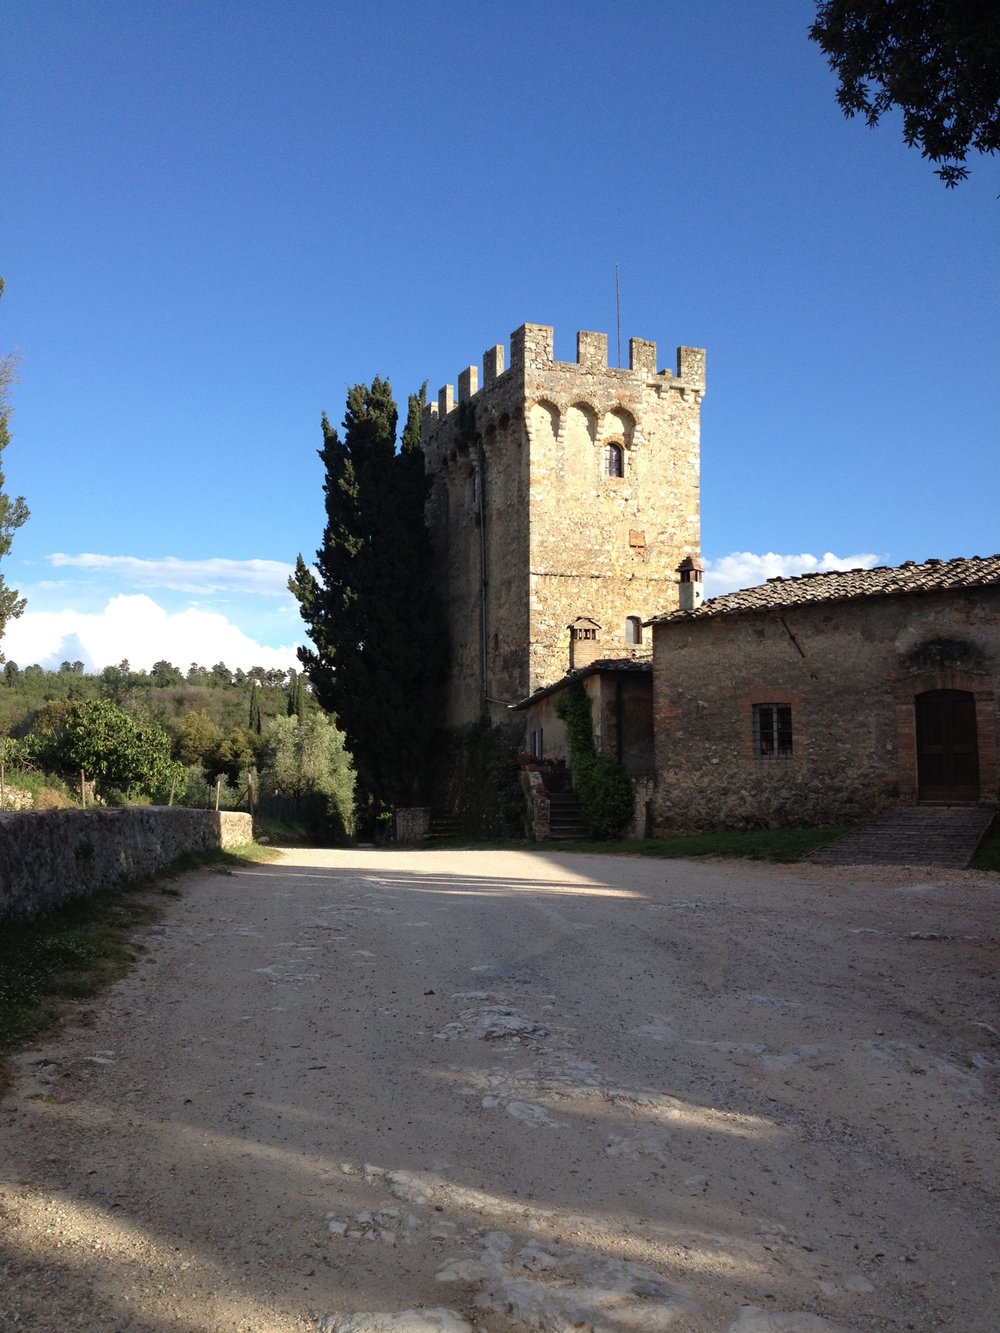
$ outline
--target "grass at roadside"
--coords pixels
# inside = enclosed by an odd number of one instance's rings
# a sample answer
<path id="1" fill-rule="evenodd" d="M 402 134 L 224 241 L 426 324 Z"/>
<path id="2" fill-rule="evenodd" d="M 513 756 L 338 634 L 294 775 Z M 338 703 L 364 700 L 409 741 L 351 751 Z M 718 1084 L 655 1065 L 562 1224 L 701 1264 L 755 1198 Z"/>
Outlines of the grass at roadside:
<path id="1" fill-rule="evenodd" d="M 848 831 L 848 826 L 833 827 L 768 829 L 712 832 L 637 840 L 553 842 L 533 845 L 535 850 L 622 853 L 660 858 L 684 858 L 710 856 L 733 857 L 780 862 L 795 862 L 803 856 Z"/>
<path id="2" fill-rule="evenodd" d="M 846 832 L 847 826 L 835 827 L 724 831 L 637 840 L 553 842 L 533 845 L 535 850 L 613 853 L 639 855 L 657 858 L 685 858 L 711 856 L 754 859 L 776 862 L 795 862 L 803 856 Z"/>
<path id="3" fill-rule="evenodd" d="M 996 816 L 993 820 L 971 863 L 972 868 L 1000 873 L 1000 816 Z"/>
<path id="4" fill-rule="evenodd" d="M 544 854 L 565 852 L 639 855 L 657 858 L 683 858 L 709 856 L 743 858 L 781 862 L 792 862 L 849 831 L 850 825 L 830 827 L 725 831 L 649 839 L 548 841 L 541 843 L 517 841 L 482 843 L 449 838 L 419 845 L 428 849 L 465 848 L 523 850 Z"/>
<path id="5" fill-rule="evenodd" d="M 828 827 L 718 832 L 639 840 L 597 841 L 590 840 L 531 843 L 514 841 L 484 843 L 451 839 L 419 844 L 427 849 L 465 848 L 525 850 L 542 854 L 561 853 L 597 853 L 639 855 L 657 858 L 682 858 L 708 856 L 741 858 L 791 863 L 850 831 L 855 825 Z M 1000 873 L 1000 815 L 994 821 L 971 862 L 970 868 Z"/>
<path id="6" fill-rule="evenodd" d="M 162 916 L 166 899 L 180 894 L 174 882 L 184 871 L 207 867 L 222 869 L 274 859 L 277 853 L 268 848 L 253 846 L 225 852 L 190 853 L 180 858 L 154 878 L 129 888 L 99 893 L 75 900 L 33 921 L 5 923 L 0 929 L 0 1092 L 4 1085 L 3 1059 L 55 1026 L 73 1003 L 92 997 L 126 972 L 144 948 L 135 936 Z"/>

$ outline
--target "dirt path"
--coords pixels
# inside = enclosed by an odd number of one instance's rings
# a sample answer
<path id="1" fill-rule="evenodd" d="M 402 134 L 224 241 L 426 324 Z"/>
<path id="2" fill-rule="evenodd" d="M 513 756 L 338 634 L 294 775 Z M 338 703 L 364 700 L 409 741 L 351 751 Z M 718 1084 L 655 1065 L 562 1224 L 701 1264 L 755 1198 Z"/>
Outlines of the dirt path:
<path id="1" fill-rule="evenodd" d="M 192 875 L 136 970 L 71 1031 L 25 1058 L 14 1094 L 0 1105 L 0 1329 L 137 1333 L 280 1333 L 307 1328 L 349 1333 L 527 1329 L 731 1333 L 997 1329 L 1000 1216 L 996 1146 L 999 1043 L 997 878 L 971 872 L 871 871 L 517 853 L 285 852 L 280 862 L 231 875 Z"/>

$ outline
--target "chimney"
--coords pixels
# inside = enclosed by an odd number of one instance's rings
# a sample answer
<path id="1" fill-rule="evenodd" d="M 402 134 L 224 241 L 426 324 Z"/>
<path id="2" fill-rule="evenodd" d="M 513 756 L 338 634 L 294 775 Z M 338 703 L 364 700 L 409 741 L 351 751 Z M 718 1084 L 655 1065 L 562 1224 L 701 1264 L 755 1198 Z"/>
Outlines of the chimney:
<path id="1" fill-rule="evenodd" d="M 599 640 L 600 626 L 593 620 L 579 616 L 569 627 L 570 635 L 569 669 L 572 671 L 588 665 L 601 657 L 601 651 Z"/>
<path id="2" fill-rule="evenodd" d="M 694 611 L 703 603 L 703 570 L 697 566 L 691 557 L 686 557 L 681 563 L 677 570 L 679 577 L 679 611 Z"/>

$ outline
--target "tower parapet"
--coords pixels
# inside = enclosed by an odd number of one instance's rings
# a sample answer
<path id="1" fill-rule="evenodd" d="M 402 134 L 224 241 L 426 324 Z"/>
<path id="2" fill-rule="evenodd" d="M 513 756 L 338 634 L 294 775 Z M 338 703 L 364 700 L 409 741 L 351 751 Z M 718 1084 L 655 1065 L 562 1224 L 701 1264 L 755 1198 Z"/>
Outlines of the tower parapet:
<path id="1" fill-rule="evenodd" d="M 507 375 L 532 377 L 532 373 L 547 375 L 555 372 L 583 369 L 616 377 L 654 379 L 684 391 L 703 394 L 705 389 L 705 353 L 703 349 L 684 346 L 676 348 L 676 370 L 657 370 L 657 343 L 637 338 L 629 338 L 629 358 L 627 368 L 608 365 L 608 334 L 578 330 L 576 337 L 576 362 L 557 361 L 554 356 L 554 331 L 552 326 L 523 324 L 510 335 L 509 367 L 505 367 L 505 347 L 499 344 L 485 351 L 482 358 L 482 390 L 490 390 Z M 453 385 L 446 384 L 439 390 L 437 400 L 425 408 L 423 426 L 424 440 L 461 403 L 472 402 L 480 391 L 478 368 L 471 365 L 459 373 L 457 396 Z"/>

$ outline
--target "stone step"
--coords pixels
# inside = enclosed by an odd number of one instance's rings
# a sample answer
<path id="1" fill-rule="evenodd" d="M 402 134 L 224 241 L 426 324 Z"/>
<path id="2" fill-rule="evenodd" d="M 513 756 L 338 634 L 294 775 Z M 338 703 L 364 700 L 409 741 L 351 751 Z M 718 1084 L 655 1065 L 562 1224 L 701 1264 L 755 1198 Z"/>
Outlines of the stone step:
<path id="1" fill-rule="evenodd" d="M 575 793 L 549 793 L 550 808 L 549 829 L 549 839 L 562 840 L 579 840 L 588 837 L 588 829 L 583 821 L 578 798 Z"/>
<path id="2" fill-rule="evenodd" d="M 458 822 L 455 816 L 445 813 L 432 813 L 428 830 L 425 836 L 426 840 L 441 838 L 454 838 L 459 836 L 460 832 Z"/>
<path id="3" fill-rule="evenodd" d="M 803 858 L 814 863 L 840 865 L 935 865 L 963 868 L 968 865 L 997 812 L 994 808 L 979 806 L 948 806 L 927 804 L 894 811 L 875 824 L 848 834 Z"/>

